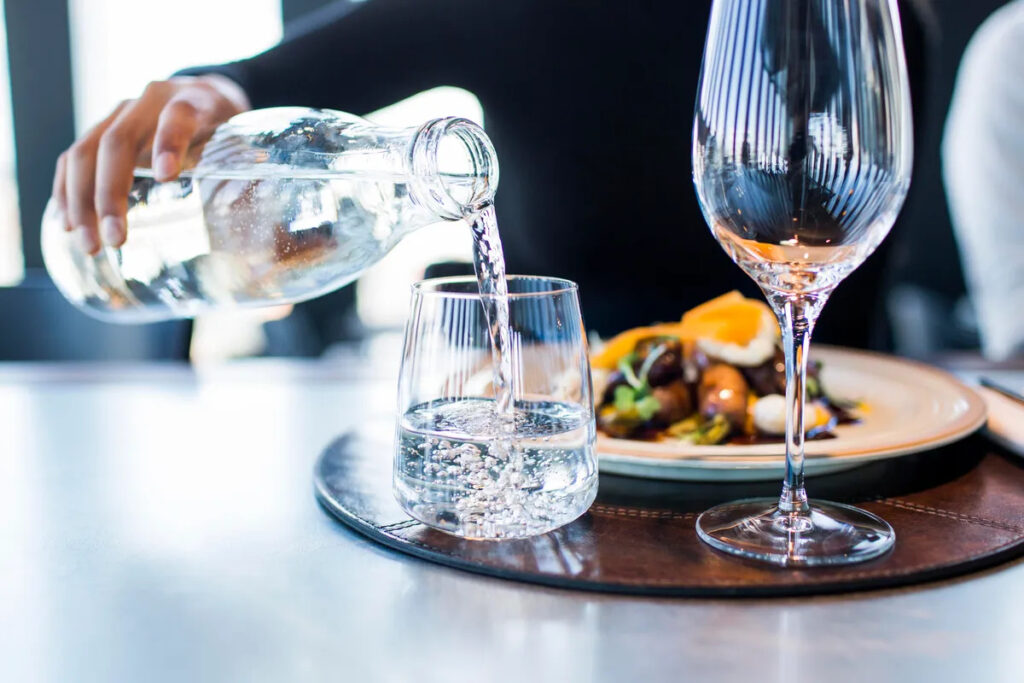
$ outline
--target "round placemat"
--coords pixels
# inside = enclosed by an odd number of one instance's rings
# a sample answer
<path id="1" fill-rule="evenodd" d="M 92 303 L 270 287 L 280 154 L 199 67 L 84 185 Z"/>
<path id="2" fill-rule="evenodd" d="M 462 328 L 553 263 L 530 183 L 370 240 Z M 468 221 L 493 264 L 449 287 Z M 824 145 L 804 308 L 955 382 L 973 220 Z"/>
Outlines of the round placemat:
<path id="1" fill-rule="evenodd" d="M 888 520 L 898 536 L 894 550 L 875 560 L 851 566 L 802 569 L 776 568 L 723 555 L 700 542 L 693 523 L 702 510 L 727 500 L 777 494 L 779 484 L 762 482 L 720 484 L 646 480 L 602 474 L 597 501 L 583 517 L 553 532 L 529 539 L 495 542 L 466 540 L 434 530 L 407 516 L 394 500 L 391 490 L 392 443 L 379 437 L 350 434 L 333 441 L 320 456 L 315 469 L 316 496 L 326 510 L 353 529 L 390 548 L 448 566 L 500 578 L 574 589 L 652 595 L 718 596 L 772 596 L 839 592 L 911 584 L 975 571 L 1024 554 L 1024 463 L 978 436 L 933 451 L 868 465 L 851 471 L 810 479 L 810 495 L 858 505 Z"/>

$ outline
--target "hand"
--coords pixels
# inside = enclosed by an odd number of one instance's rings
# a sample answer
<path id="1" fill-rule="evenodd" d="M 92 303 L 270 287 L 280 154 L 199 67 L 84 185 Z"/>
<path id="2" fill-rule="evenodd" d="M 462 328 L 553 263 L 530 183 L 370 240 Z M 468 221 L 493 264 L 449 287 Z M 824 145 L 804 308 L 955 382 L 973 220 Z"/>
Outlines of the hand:
<path id="1" fill-rule="evenodd" d="M 160 181 L 172 180 L 179 175 L 185 162 L 186 153 L 192 144 L 206 140 L 220 123 L 249 108 L 248 98 L 237 84 L 222 75 L 209 75 L 198 77 L 177 77 L 149 84 L 138 99 L 123 102 L 106 118 L 86 133 L 58 158 L 53 185 L 53 200 L 65 218 L 66 230 L 76 230 L 81 248 L 91 255 L 100 249 L 101 241 L 108 246 L 119 247 L 125 242 L 127 202 L 136 164 L 145 165 L 150 158 L 155 178 Z"/>

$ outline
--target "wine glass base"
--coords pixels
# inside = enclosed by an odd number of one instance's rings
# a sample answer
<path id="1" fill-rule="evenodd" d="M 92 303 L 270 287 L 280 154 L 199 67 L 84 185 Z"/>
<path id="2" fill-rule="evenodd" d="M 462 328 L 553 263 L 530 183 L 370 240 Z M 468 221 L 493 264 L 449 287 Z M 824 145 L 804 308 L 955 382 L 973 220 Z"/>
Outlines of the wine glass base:
<path id="1" fill-rule="evenodd" d="M 701 539 L 718 550 L 744 557 L 783 566 L 811 566 L 851 564 L 875 558 L 892 548 L 896 536 L 891 526 L 876 515 L 849 505 L 817 500 L 810 501 L 811 511 L 801 514 L 786 513 L 778 509 L 778 499 L 761 498 L 741 500 L 717 506 L 702 513 L 696 521 L 696 529 Z"/>

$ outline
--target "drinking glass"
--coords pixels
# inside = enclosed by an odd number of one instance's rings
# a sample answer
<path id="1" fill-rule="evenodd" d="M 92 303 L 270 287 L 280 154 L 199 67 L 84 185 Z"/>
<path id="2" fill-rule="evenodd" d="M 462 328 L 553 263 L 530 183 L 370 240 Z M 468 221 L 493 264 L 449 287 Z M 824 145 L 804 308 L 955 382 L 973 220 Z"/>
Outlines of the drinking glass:
<path id="1" fill-rule="evenodd" d="M 909 92 L 896 0 L 713 0 L 697 100 L 693 138 L 694 181 L 703 212 L 715 237 L 734 261 L 761 287 L 779 320 L 783 333 L 787 380 L 786 473 L 780 499 L 746 499 L 709 509 L 696 520 L 701 539 L 722 551 L 783 565 L 836 565 L 867 560 L 888 550 L 894 543 L 893 529 L 879 517 L 848 505 L 808 499 L 804 487 L 804 406 L 808 347 L 814 323 L 833 289 L 871 254 L 890 230 L 907 192 L 911 174 L 912 146 Z"/>
<path id="2" fill-rule="evenodd" d="M 597 492 L 597 470 L 594 449 L 596 434 L 588 351 L 575 283 L 544 277 L 508 276 L 509 324 L 514 373 L 511 380 L 514 422 L 504 417 L 495 404 L 491 339 L 475 277 L 442 278 L 420 282 L 413 287 L 411 315 L 407 325 L 399 385 L 399 406 L 393 481 L 394 493 L 407 514 L 429 526 L 467 538 L 496 539 L 525 537 L 550 531 L 576 519 L 588 509 Z"/>

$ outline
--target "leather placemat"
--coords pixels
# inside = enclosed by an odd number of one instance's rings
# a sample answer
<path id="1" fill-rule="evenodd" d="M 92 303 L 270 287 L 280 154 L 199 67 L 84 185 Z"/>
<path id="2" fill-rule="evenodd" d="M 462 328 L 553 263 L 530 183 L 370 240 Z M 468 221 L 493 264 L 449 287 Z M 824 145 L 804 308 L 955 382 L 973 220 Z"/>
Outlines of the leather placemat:
<path id="1" fill-rule="evenodd" d="M 783 569 L 743 560 L 713 550 L 698 539 L 693 522 L 699 512 L 715 504 L 742 497 L 776 495 L 780 484 L 767 482 L 720 484 L 656 481 L 602 474 L 597 501 L 582 518 L 549 534 L 528 539 L 493 542 L 464 540 L 429 528 L 405 515 L 391 493 L 392 442 L 351 434 L 336 439 L 321 456 L 315 471 L 316 494 L 323 507 L 351 528 L 393 549 L 452 567 L 501 578 L 576 589 L 652 595 L 729 596 L 829 593 L 909 584 L 967 573 L 1024 554 L 1024 460 L 1006 454 L 979 436 L 933 451 L 881 462 L 837 474 L 809 479 L 810 495 L 860 505 L 889 521 L 897 535 L 895 550 L 877 559 L 852 566 Z"/>

